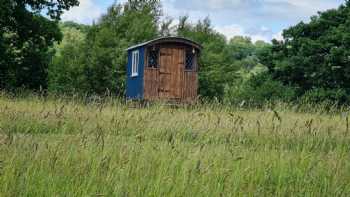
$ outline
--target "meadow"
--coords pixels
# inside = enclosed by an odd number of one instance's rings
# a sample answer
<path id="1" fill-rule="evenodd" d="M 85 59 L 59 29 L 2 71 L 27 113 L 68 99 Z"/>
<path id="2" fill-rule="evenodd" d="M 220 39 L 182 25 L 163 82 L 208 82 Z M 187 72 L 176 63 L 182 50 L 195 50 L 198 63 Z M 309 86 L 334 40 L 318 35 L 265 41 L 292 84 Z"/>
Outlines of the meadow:
<path id="1" fill-rule="evenodd" d="M 91 100 L 87 102 L 77 99 L 51 99 L 35 96 L 24 98 L 17 98 L 2 94 L 0 98 L 0 196 L 211 196 L 350 196 L 350 133 L 347 109 L 325 110 L 321 107 L 315 107 L 308 111 L 292 105 L 279 105 L 257 109 L 244 109 L 216 104 L 201 104 L 194 106 L 181 106 L 173 107 L 162 104 L 154 104 L 144 107 L 137 107 L 112 98 Z"/>

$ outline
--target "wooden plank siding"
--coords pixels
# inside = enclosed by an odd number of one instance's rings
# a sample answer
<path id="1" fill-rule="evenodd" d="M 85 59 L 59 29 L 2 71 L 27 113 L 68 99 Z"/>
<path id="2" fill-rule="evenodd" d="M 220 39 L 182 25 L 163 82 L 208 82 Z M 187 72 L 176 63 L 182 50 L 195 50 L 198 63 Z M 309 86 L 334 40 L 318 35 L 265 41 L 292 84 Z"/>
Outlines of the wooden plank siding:
<path id="1" fill-rule="evenodd" d="M 172 88 L 174 98 L 178 99 L 182 99 L 184 84 L 182 78 L 184 70 L 185 65 L 184 64 L 185 52 L 183 48 L 173 48 L 172 51 L 173 55 L 173 59 L 172 64 L 173 62 L 172 69 L 172 81 L 173 83 Z"/>
<path id="2" fill-rule="evenodd" d="M 144 98 L 147 100 L 158 100 L 159 98 L 159 76 L 159 69 L 157 68 L 145 68 L 144 77 Z"/>
<path id="3" fill-rule="evenodd" d="M 184 71 L 182 80 L 184 83 L 183 88 L 183 92 L 182 99 L 185 101 L 193 101 L 197 99 L 198 80 L 197 73 L 198 72 L 192 71 Z"/>

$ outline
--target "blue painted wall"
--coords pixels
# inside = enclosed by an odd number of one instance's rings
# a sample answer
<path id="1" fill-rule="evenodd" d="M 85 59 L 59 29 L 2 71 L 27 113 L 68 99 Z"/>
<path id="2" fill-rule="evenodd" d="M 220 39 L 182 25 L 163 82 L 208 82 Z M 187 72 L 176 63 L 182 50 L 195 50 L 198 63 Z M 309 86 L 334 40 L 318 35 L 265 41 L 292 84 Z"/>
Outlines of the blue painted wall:
<path id="1" fill-rule="evenodd" d="M 144 56 L 145 49 L 144 47 L 140 47 L 128 51 L 127 75 L 126 94 L 127 99 L 143 99 L 144 97 L 144 65 L 145 59 L 144 61 L 145 54 Z M 136 50 L 138 50 L 140 55 L 139 59 L 138 72 L 138 76 L 134 77 L 131 76 L 132 72 L 132 52 Z"/>

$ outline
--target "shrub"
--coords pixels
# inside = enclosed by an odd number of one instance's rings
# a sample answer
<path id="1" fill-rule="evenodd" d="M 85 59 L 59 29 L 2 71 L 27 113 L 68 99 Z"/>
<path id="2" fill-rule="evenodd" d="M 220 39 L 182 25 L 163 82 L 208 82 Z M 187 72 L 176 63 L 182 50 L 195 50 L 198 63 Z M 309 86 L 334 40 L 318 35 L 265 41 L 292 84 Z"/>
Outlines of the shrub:
<path id="1" fill-rule="evenodd" d="M 243 80 L 241 84 L 231 87 L 226 87 L 225 96 L 225 101 L 231 104 L 238 104 L 244 102 L 250 105 L 257 106 L 261 105 L 267 102 L 274 102 L 278 101 L 289 102 L 296 98 L 296 88 L 288 86 L 283 85 L 281 82 L 273 80 L 271 76 L 267 73 L 260 73 L 262 74 L 255 75 L 250 78 L 246 80 Z"/>
<path id="2" fill-rule="evenodd" d="M 302 103 L 309 103 L 313 104 L 320 103 L 334 103 L 342 105 L 343 104 L 349 104 L 349 102 L 350 96 L 348 95 L 346 90 L 342 89 L 329 89 L 319 88 L 315 88 L 306 92 L 300 99 Z"/>

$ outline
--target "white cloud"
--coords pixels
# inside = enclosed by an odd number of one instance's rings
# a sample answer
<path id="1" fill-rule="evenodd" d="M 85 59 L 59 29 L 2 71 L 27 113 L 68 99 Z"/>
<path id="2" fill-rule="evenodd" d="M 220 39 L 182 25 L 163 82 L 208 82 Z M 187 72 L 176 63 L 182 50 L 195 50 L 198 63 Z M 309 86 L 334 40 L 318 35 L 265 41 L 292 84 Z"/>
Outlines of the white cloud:
<path id="1" fill-rule="evenodd" d="M 255 42 L 261 40 L 266 42 L 270 42 L 271 40 L 270 31 L 267 27 L 263 26 L 261 28 L 251 32 L 247 30 L 243 27 L 239 25 L 235 24 L 234 25 L 220 26 L 216 26 L 215 29 L 219 32 L 223 34 L 229 39 L 230 39 L 236 36 L 245 36 L 250 37 L 253 42 Z"/>
<path id="2" fill-rule="evenodd" d="M 190 0 L 192 1 L 184 0 L 164 0 L 174 4 L 178 8 L 183 8 L 187 9 L 208 11 L 211 10 L 220 10 L 218 11 L 227 10 L 232 10 L 236 9 L 243 8 L 247 11 L 248 10 L 257 9 L 261 9 L 266 7 L 272 9 L 276 8 L 283 9 L 293 8 L 297 8 L 300 10 L 289 10 L 292 11 L 303 11 L 308 10 L 313 13 L 319 10 L 322 10 L 332 8 L 339 6 L 339 5 L 342 0 Z"/>
<path id="3" fill-rule="evenodd" d="M 284 32 L 281 31 L 279 32 L 276 34 L 275 34 L 272 36 L 274 40 L 275 39 L 280 41 L 284 40 L 282 33 Z"/>
<path id="4" fill-rule="evenodd" d="M 167 9 L 169 6 L 171 9 L 170 15 L 175 16 L 187 14 L 191 18 L 195 20 L 209 16 L 217 30 L 230 38 L 237 35 L 250 36 L 253 41 L 260 40 L 269 41 L 274 38 L 278 39 L 282 39 L 281 33 L 280 31 L 287 28 L 292 25 L 296 24 L 301 21 L 309 21 L 310 16 L 317 14 L 317 11 L 322 11 L 333 8 L 337 8 L 344 0 L 165 0 Z"/>
<path id="5" fill-rule="evenodd" d="M 229 39 L 235 36 L 242 35 L 244 34 L 244 30 L 243 27 L 242 27 L 238 25 L 230 25 L 226 26 L 218 26 L 214 28 L 219 32 L 223 34 Z"/>
<path id="6" fill-rule="evenodd" d="M 103 12 L 103 10 L 98 6 L 100 5 L 92 0 L 80 0 L 80 4 L 78 7 L 74 7 L 62 15 L 62 20 L 67 21 L 74 21 L 79 23 L 90 24 L 99 17 L 100 17 Z"/>
<path id="7" fill-rule="evenodd" d="M 188 15 L 192 23 L 209 16 L 215 29 L 229 38 L 238 35 L 247 36 L 251 37 L 253 41 L 260 40 L 269 41 L 274 38 L 278 39 L 282 39 L 281 30 L 298 23 L 300 20 L 308 21 L 310 16 L 317 14 L 316 12 L 332 8 L 336 8 L 345 0 L 161 0 L 165 15 L 173 17 L 175 20 L 180 16 Z M 123 3 L 127 0 L 80 0 L 80 6 L 73 8 L 65 13 L 62 17 L 65 21 L 70 20 L 81 23 L 90 24 L 101 16 L 106 10 L 108 6 L 115 2 L 119 3 Z"/>

